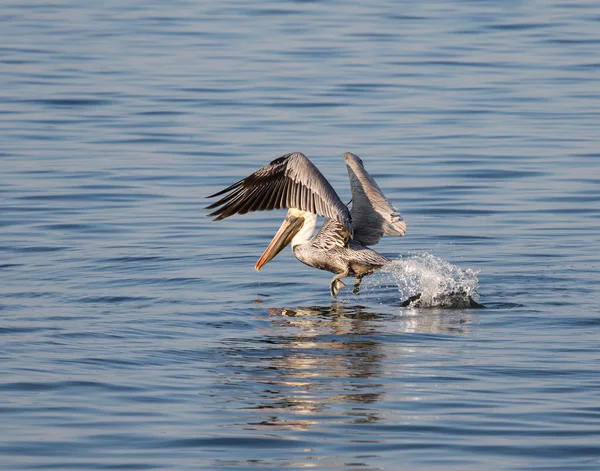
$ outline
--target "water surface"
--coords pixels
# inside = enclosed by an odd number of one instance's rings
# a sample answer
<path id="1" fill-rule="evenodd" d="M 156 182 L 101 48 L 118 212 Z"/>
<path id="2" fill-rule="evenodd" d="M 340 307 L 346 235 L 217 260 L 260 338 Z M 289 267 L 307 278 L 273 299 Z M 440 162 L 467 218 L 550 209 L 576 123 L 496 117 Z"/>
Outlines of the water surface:
<path id="1" fill-rule="evenodd" d="M 98 4 L 66 0 L 46 3 L 7 3 L 0 7 L 0 168 L 0 416 L 0 466 L 4 469 L 146 469 L 597 470 L 600 466 L 599 294 L 600 150 L 600 7 L 593 1 L 343 2 L 105 2 Z M 233 183 L 274 158 L 298 150 L 311 158 L 347 202 L 350 194 L 342 152 L 356 152 L 406 220 L 406 238 L 384 238 L 377 249 L 401 265 L 426 267 L 431 277 L 462 273 L 487 309 L 406 309 L 399 305 L 410 284 L 396 272 L 372 276 L 357 297 L 345 288 L 336 302 L 328 294 L 330 274 L 303 266 L 286 250 L 257 274 L 253 267 L 284 216 L 281 212 L 254 214 L 214 223 L 204 216 L 205 196 Z"/>

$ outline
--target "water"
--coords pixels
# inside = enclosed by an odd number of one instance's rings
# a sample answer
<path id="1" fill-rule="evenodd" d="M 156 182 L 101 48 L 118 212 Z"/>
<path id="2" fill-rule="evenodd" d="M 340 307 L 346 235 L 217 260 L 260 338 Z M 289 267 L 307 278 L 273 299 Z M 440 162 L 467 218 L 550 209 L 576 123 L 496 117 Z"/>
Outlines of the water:
<path id="1" fill-rule="evenodd" d="M 600 6 L 593 1 L 334 2 L 84 2 L 5 3 L 1 6 L 0 105 L 0 465 L 1 469 L 148 469 L 593 470 L 600 469 L 600 311 L 598 307 L 600 190 Z M 376 249 L 396 261 L 391 270 L 366 279 L 360 296 L 345 287 L 336 303 L 328 295 L 329 274 L 302 266 L 287 249 L 258 273 L 252 268 L 280 223 L 282 212 L 254 214 L 215 223 L 205 216 L 206 197 L 273 159 L 292 150 L 306 153 L 347 201 L 350 195 L 342 152 L 356 152 L 409 224 L 407 237 L 383 239 Z M 455 285 L 472 291 L 487 309 L 401 308 L 402 296 L 425 285 L 431 298 Z"/>

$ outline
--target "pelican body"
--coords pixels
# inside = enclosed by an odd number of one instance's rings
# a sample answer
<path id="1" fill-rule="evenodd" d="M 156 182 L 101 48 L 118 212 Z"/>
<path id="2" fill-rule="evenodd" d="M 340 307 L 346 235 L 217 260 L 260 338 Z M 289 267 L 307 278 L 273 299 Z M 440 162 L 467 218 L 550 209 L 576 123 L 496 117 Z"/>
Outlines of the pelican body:
<path id="1" fill-rule="evenodd" d="M 365 169 L 362 160 L 352 153 L 343 154 L 348 170 L 352 193 L 352 209 L 344 204 L 329 183 L 311 161 L 301 153 L 291 153 L 276 159 L 244 179 L 209 197 L 226 195 L 205 209 L 216 209 L 208 216 L 215 216 L 215 220 L 221 220 L 235 214 L 244 214 L 248 212 L 288 208 L 288 212 L 281 226 L 264 252 L 255 265 L 257 271 L 276 256 L 282 249 L 291 244 L 293 254 L 300 261 L 309 266 L 334 273 L 330 286 L 330 294 L 335 298 L 343 284 L 341 277 L 355 277 L 354 292 L 358 293 L 362 278 L 387 264 L 390 260 L 367 246 L 377 244 L 384 234 L 402 236 L 406 233 L 406 225 L 402 217 L 384 196 L 377 184 Z M 325 222 L 317 234 L 313 237 L 317 222 L 317 215 L 325 217 Z"/>

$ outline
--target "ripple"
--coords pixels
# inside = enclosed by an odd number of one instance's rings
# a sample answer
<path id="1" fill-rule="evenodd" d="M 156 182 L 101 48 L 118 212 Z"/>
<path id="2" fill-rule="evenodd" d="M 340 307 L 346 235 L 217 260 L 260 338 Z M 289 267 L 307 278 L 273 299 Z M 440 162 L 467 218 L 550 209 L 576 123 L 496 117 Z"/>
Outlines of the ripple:
<path id="1" fill-rule="evenodd" d="M 88 303 L 102 303 L 115 304 L 136 302 L 145 301 L 151 301 L 155 298 L 150 297 L 136 296 L 91 296 L 87 297 L 79 298 L 79 302 Z"/>
<path id="2" fill-rule="evenodd" d="M 0 390 L 9 391 L 22 391 L 26 392 L 33 391 L 50 391 L 76 389 L 96 389 L 115 392 L 136 392 L 141 390 L 138 388 L 133 388 L 129 386 L 119 385 L 94 381 L 56 381 L 52 382 L 23 382 L 5 383 L 0 385 Z"/>
<path id="3" fill-rule="evenodd" d="M 115 103 L 114 100 L 90 98 L 58 98 L 54 99 L 46 99 L 26 100 L 22 101 L 23 103 L 46 106 L 56 108 L 66 108 L 89 107 L 94 107 L 110 105 Z"/>

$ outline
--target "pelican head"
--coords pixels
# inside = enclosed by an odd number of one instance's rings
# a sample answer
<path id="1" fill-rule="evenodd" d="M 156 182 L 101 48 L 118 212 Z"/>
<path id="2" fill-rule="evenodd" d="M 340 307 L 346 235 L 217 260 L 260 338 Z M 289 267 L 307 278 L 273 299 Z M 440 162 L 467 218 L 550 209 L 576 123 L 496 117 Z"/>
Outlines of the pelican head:
<path id="1" fill-rule="evenodd" d="M 271 260 L 282 250 L 287 246 L 302 229 L 307 219 L 311 220 L 316 218 L 312 213 L 308 213 L 294 208 L 290 208 L 282 224 L 272 240 L 255 265 L 255 269 L 259 271 L 261 267 Z M 311 230 L 311 235 L 314 228 L 314 224 Z M 313 218 L 307 217 L 308 216 L 313 216 Z"/>

